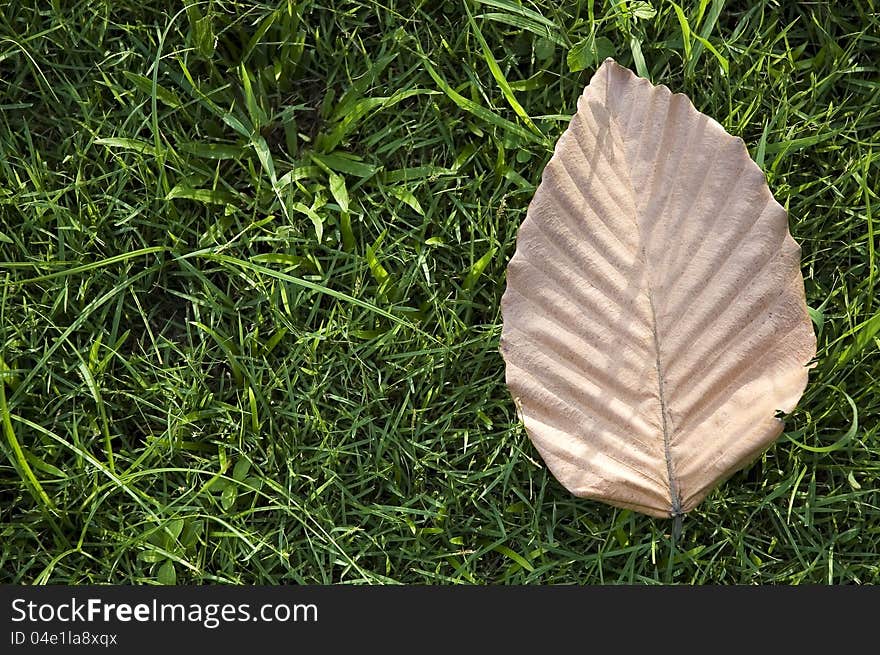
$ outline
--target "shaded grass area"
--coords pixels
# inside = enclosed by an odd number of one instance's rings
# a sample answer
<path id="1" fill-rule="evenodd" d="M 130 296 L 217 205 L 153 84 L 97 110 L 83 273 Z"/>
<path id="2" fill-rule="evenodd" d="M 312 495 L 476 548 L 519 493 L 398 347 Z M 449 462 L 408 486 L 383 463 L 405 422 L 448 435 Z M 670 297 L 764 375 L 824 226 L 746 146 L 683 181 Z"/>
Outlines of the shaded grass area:
<path id="1" fill-rule="evenodd" d="M 0 15 L 0 544 L 0 581 L 36 583 L 358 583 L 877 582 L 880 577 L 880 442 L 880 307 L 877 257 L 880 19 L 873 2 L 818 3 L 652 2 L 314 2 L 244 3 L 218 1 L 188 5 L 181 2 L 6 3 Z M 608 55 L 679 92 L 744 140 L 789 214 L 792 233 L 803 248 L 808 303 L 813 310 L 821 350 L 805 397 L 786 421 L 786 435 L 753 465 L 719 488 L 686 519 L 679 545 L 670 544 L 670 523 L 573 498 L 548 474 L 516 419 L 497 349 L 505 265 L 543 167 L 597 61 Z"/>

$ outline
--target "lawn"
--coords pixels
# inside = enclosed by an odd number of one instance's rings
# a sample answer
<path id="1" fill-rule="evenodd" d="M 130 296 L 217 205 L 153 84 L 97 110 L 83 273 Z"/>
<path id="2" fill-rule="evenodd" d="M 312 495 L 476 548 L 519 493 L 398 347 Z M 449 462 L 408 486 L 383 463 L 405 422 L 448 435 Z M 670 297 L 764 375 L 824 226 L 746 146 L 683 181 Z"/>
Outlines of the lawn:
<path id="1" fill-rule="evenodd" d="M 0 6 L 0 583 L 51 583 L 875 583 L 880 581 L 880 303 L 876 238 L 880 157 L 880 15 L 872 0 L 837 2 L 516 2 L 512 0 L 426 2 L 158 1 L 11 2 Z M 679 92 L 745 142 L 789 216 L 791 232 L 803 249 L 802 270 L 820 348 L 809 386 L 778 442 L 686 516 L 678 542 L 670 539 L 671 523 L 573 497 L 548 473 L 517 419 L 498 352 L 505 273 L 529 199 L 586 83 L 605 55 Z"/>

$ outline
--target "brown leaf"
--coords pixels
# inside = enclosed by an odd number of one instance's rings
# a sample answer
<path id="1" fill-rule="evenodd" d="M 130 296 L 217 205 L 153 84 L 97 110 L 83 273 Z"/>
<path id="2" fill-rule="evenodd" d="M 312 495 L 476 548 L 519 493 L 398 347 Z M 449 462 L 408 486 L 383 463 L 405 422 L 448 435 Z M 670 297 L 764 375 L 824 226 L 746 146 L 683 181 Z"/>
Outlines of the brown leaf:
<path id="1" fill-rule="evenodd" d="M 750 158 L 743 141 L 728 134 L 716 121 L 697 111 L 687 97 L 651 83 L 608 59 L 598 70 L 578 102 L 578 111 L 559 141 L 520 228 L 502 302 L 503 319 L 502 346 L 508 384 L 530 438 L 556 478 L 574 494 L 660 517 L 678 516 L 692 509 L 721 481 L 751 461 L 782 433 L 777 411 L 791 412 L 803 393 L 817 345 L 806 307 L 798 246 L 789 234 L 786 211 L 772 197 L 761 170 Z"/>

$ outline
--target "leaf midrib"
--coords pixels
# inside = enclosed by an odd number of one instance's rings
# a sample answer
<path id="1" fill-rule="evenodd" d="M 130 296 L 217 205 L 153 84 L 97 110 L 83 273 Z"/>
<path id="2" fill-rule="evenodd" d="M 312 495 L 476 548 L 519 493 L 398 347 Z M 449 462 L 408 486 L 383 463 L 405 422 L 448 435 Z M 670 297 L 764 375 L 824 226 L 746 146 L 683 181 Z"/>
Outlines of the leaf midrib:
<path id="1" fill-rule="evenodd" d="M 677 480 L 671 452 L 670 434 L 667 416 L 667 406 L 664 386 L 663 371 L 656 313 L 654 301 L 654 293 L 646 247 L 642 239 L 637 208 L 634 205 L 634 213 L 633 217 L 639 241 L 642 245 L 641 251 L 644 268 L 646 275 L 646 290 L 651 312 L 651 330 L 655 354 L 655 367 L 657 375 L 658 397 L 661 413 L 661 424 L 663 440 L 663 450 L 667 476 L 670 506 L 670 517 L 675 518 L 682 516 L 682 502 L 680 489 Z M 626 149 L 621 128 L 612 111 L 608 112 L 610 127 L 615 130 L 623 146 L 621 155 L 625 163 L 623 172 L 630 189 L 631 198 L 636 199 L 635 189 L 630 175 L 631 165 L 627 157 Z M 605 84 L 611 84 L 610 68 Z"/>

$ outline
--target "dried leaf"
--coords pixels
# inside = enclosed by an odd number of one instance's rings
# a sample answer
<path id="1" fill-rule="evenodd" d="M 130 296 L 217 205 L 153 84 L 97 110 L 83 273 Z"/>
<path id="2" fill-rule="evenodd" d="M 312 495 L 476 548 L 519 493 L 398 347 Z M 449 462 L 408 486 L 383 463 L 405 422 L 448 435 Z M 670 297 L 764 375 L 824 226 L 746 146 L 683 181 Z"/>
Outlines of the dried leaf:
<path id="1" fill-rule="evenodd" d="M 502 347 L 508 384 L 528 434 L 553 474 L 574 494 L 659 517 L 678 516 L 691 510 L 721 481 L 751 461 L 782 432 L 778 411 L 791 412 L 804 391 L 816 343 L 805 301 L 799 247 L 789 234 L 786 211 L 772 197 L 762 172 L 750 158 L 742 140 L 728 135 L 718 123 L 697 111 L 686 96 L 657 87 L 608 59 L 598 70 L 579 101 L 577 114 L 559 141 L 521 226 L 502 301 Z"/>

